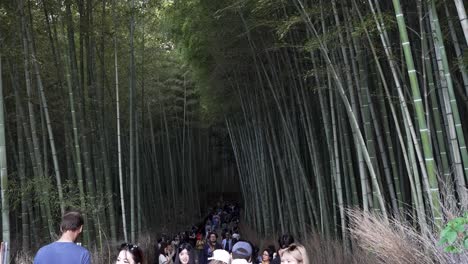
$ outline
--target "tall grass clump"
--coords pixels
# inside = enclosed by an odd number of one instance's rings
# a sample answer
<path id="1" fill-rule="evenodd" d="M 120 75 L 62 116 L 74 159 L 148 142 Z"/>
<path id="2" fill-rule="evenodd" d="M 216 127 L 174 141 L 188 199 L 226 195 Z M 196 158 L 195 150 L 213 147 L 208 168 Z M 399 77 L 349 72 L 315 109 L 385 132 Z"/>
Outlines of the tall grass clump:
<path id="1" fill-rule="evenodd" d="M 406 223 L 394 219 L 387 222 L 380 216 L 372 213 L 366 213 L 358 209 L 350 209 L 347 211 L 350 221 L 350 232 L 360 248 L 372 255 L 378 260 L 378 263 L 399 264 L 412 264 L 416 263 L 435 264 L 445 264 L 468 263 L 468 253 L 455 254 L 444 252 L 444 248 L 438 245 L 439 235 L 435 233 L 428 232 L 424 235 L 412 226 Z"/>
<path id="2" fill-rule="evenodd" d="M 342 241 L 331 239 L 324 238 L 319 235 L 314 233 L 308 236 L 308 237 L 304 242 L 304 246 L 306 247 L 310 263 L 315 264 L 374 264 L 379 262 L 372 255 L 357 247 L 351 251 L 352 250 L 346 250 L 343 246 Z"/>
<path id="3" fill-rule="evenodd" d="M 325 238 L 311 231 L 308 235 L 305 236 L 305 239 L 298 242 L 304 245 L 307 251 L 310 264 L 374 264 L 379 262 L 371 255 L 359 248 L 356 248 L 352 250 L 345 250 L 343 246 L 342 241 L 330 238 L 330 239 Z M 239 226 L 242 239 L 249 241 L 258 246 L 260 250 L 270 245 L 278 246 L 277 238 L 282 234 L 262 236 L 244 220 Z"/>
<path id="4" fill-rule="evenodd" d="M 17 252 L 17 253 L 14 257 L 13 263 L 20 264 L 28 264 L 33 263 L 33 255 L 32 257 L 31 253 L 22 251 L 21 250 Z"/>

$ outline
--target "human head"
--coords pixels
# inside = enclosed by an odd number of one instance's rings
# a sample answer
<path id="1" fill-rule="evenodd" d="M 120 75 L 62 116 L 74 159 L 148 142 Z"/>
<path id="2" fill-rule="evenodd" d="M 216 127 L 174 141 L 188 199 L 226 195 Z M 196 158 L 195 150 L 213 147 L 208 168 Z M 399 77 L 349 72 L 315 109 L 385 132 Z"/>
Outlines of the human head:
<path id="1" fill-rule="evenodd" d="M 244 241 L 240 241 L 236 243 L 235 243 L 232 249 L 232 259 L 244 259 L 250 262 L 252 254 L 252 247 L 249 242 Z"/>
<path id="2" fill-rule="evenodd" d="M 291 235 L 287 234 L 283 234 L 283 235 L 279 237 L 278 242 L 280 248 L 283 249 L 287 247 L 291 244 L 294 243 L 294 237 Z"/>
<path id="3" fill-rule="evenodd" d="M 62 217 L 60 228 L 61 232 L 64 233 L 68 231 L 76 232 L 79 231 L 81 232 L 82 227 L 84 223 L 83 217 L 79 211 L 70 211 L 65 213 Z"/>
<path id="4" fill-rule="evenodd" d="M 167 255 L 167 253 L 168 243 L 166 242 L 161 242 L 160 245 L 159 251 L 159 255 Z"/>
<path id="5" fill-rule="evenodd" d="M 193 259 L 191 255 L 192 250 L 192 246 L 188 243 L 183 243 L 179 245 L 177 251 L 176 259 L 175 263 L 178 264 L 184 264 L 193 263 Z"/>
<path id="6" fill-rule="evenodd" d="M 228 251 L 222 249 L 218 249 L 213 251 L 213 256 L 207 259 L 211 262 L 208 263 L 225 264 L 230 264 L 231 260 L 231 256 Z"/>
<path id="7" fill-rule="evenodd" d="M 213 244 L 215 243 L 218 237 L 217 233 L 215 232 L 210 232 L 208 236 L 209 242 Z"/>
<path id="8" fill-rule="evenodd" d="M 179 235 L 175 235 L 172 241 L 172 245 L 173 243 L 177 248 L 180 242 L 180 237 Z"/>
<path id="9" fill-rule="evenodd" d="M 141 248 L 136 245 L 125 243 L 124 242 L 119 249 L 119 254 L 117 258 L 116 264 L 139 264 L 143 263 L 143 254 Z"/>
<path id="10" fill-rule="evenodd" d="M 174 249 L 173 245 L 169 243 L 167 244 L 169 245 L 167 245 L 165 250 L 167 255 L 173 251 Z"/>
<path id="11" fill-rule="evenodd" d="M 293 243 L 288 246 L 288 247 L 281 250 L 280 253 L 281 263 L 284 264 L 309 264 L 307 253 L 303 245 Z"/>
<path id="12" fill-rule="evenodd" d="M 262 252 L 262 261 L 271 261 L 273 257 L 273 251 L 269 248 L 265 248 Z"/>

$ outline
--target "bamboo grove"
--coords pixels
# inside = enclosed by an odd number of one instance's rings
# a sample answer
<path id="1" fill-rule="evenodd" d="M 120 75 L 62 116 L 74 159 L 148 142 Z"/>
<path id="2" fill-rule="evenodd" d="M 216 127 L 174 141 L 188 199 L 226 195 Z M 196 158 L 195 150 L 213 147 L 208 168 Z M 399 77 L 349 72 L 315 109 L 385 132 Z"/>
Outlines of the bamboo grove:
<path id="1" fill-rule="evenodd" d="M 41 245 L 57 238 L 60 215 L 69 208 L 80 209 L 85 215 L 84 245 L 101 251 L 118 240 L 134 241 L 144 232 L 162 231 L 184 225 L 200 218 L 201 204 L 206 201 L 205 193 L 225 190 L 236 185 L 234 158 L 226 154 L 228 136 L 218 126 L 202 123 L 202 117 L 211 115 L 201 105 L 198 86 L 192 81 L 192 72 L 164 33 L 164 26 L 161 22 L 161 11 L 166 4 L 153 1 L 50 1 L 9 0 L 0 2 L 0 93 L 0 132 L 3 241 L 11 242 L 11 250 L 34 251 Z M 221 173 L 225 176 L 221 182 L 218 177 Z"/>
<path id="2" fill-rule="evenodd" d="M 465 9 L 462 1 L 439 0 L 400 1 L 354 0 L 339 1 L 305 0 L 272 0 L 216 1 L 175 1 L 170 15 L 176 42 L 181 44 L 184 55 L 199 79 L 212 81 L 211 95 L 224 94 L 218 102 L 225 111 L 225 118 L 237 164 L 245 208 L 245 216 L 248 222 L 263 234 L 290 232 L 302 238 L 315 231 L 327 237 L 341 237 L 346 244 L 349 240 L 346 209 L 357 207 L 381 214 L 384 218 L 409 221 L 423 233 L 439 230 L 451 212 L 467 209 L 468 154 L 466 148 L 468 81 L 466 70 L 467 30 Z"/>
<path id="3" fill-rule="evenodd" d="M 12 247 L 28 251 L 56 237 L 59 215 L 69 208 L 79 208 L 85 215 L 84 245 L 102 250 L 107 244 L 118 240 L 135 241 L 140 234 L 189 224 L 200 217 L 209 193 L 241 192 L 245 221 L 265 236 L 288 231 L 301 239 L 314 232 L 349 243 L 347 207 L 380 214 L 387 220 L 396 219 L 408 221 L 423 233 L 438 231 L 453 211 L 467 211 L 468 153 L 466 147 L 468 103 L 467 47 L 468 41 L 468 22 L 463 0 L 380 1 L 376 0 L 187 0 L 162 1 L 125 0 L 5 0 L 0 3 L 0 150 L 3 241 L 11 241 Z"/>

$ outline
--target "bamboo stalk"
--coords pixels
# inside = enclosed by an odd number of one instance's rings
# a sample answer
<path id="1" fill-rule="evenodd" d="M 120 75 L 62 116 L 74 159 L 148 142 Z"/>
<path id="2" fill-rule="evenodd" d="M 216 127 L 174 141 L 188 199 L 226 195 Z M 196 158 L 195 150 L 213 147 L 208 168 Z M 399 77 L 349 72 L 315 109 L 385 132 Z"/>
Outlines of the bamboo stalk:
<path id="1" fill-rule="evenodd" d="M 0 182 L 1 188 L 2 222 L 2 242 L 5 243 L 10 247 L 10 224 L 9 217 L 10 211 L 9 200 L 7 195 L 8 189 L 8 182 L 7 159 L 7 150 L 5 136 L 5 111 L 3 87 L 3 72 L 2 57 L 4 55 L 0 51 Z M 10 258 L 9 253 L 9 249 L 4 252 L 3 258 L 8 264 Z M 1 34 L 0 37 L 0 49 L 3 45 L 3 39 Z"/>

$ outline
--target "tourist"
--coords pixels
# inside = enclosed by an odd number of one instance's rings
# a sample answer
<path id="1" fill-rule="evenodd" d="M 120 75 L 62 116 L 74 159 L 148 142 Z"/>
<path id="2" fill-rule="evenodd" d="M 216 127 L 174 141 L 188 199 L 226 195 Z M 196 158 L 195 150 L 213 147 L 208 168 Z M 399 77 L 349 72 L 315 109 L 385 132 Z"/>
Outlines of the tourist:
<path id="1" fill-rule="evenodd" d="M 216 249 L 218 250 L 213 251 L 213 256 L 209 258 L 208 257 L 209 263 L 210 264 L 230 264 L 231 262 L 231 256 L 228 251 L 220 249 Z"/>
<path id="2" fill-rule="evenodd" d="M 261 263 L 264 264 L 270 264 L 273 258 L 273 254 L 274 252 L 269 248 L 265 248 L 262 253 L 261 258 Z"/>
<path id="3" fill-rule="evenodd" d="M 60 239 L 41 248 L 40 248 L 34 259 L 34 264 L 61 264 L 65 263 L 70 264 L 91 264 L 91 259 L 90 254 L 88 250 L 74 243 L 80 235 L 82 233 L 84 221 L 82 215 L 77 211 L 70 211 L 63 215 L 60 226 L 61 235 Z"/>
<path id="4" fill-rule="evenodd" d="M 218 235 L 214 232 L 210 232 L 208 235 L 208 241 L 204 246 L 203 250 L 200 255 L 199 264 L 207 264 L 208 260 L 208 258 L 212 257 L 213 251 L 217 249 L 222 249 L 222 245 L 217 242 Z"/>
<path id="5" fill-rule="evenodd" d="M 124 243 L 125 244 L 122 244 L 119 250 L 119 254 L 117 258 L 116 264 L 142 264 L 143 262 L 143 254 L 141 248 L 140 248 L 136 245 Z"/>
<path id="6" fill-rule="evenodd" d="M 178 246 L 176 257 L 175 264 L 193 264 L 194 262 L 193 252 L 192 247 L 189 243 L 183 243 Z"/>
<path id="7" fill-rule="evenodd" d="M 171 264 L 173 263 L 173 259 L 172 259 L 175 254 L 172 245 L 162 241 L 160 251 L 159 250 L 158 262 L 160 264 Z"/>
<path id="8" fill-rule="evenodd" d="M 252 256 L 253 250 L 252 252 L 252 247 L 249 242 L 243 241 L 239 241 L 233 245 L 232 252 L 232 264 L 244 264 L 251 263 L 252 261 Z"/>
<path id="9" fill-rule="evenodd" d="M 229 252 L 231 252 L 233 243 L 232 245 L 231 233 L 229 231 L 225 233 L 225 237 L 222 241 L 222 248 L 225 250 Z"/>
<path id="10" fill-rule="evenodd" d="M 309 264 L 307 253 L 303 245 L 297 244 L 292 243 L 288 247 L 281 250 L 280 251 L 281 263 L 284 264 Z"/>
<path id="11" fill-rule="evenodd" d="M 294 237 L 291 235 L 287 234 L 283 234 L 278 240 L 279 248 L 277 253 L 273 259 L 272 264 L 280 264 L 281 262 L 280 252 L 281 250 L 286 248 L 293 243 L 294 243 Z"/>

